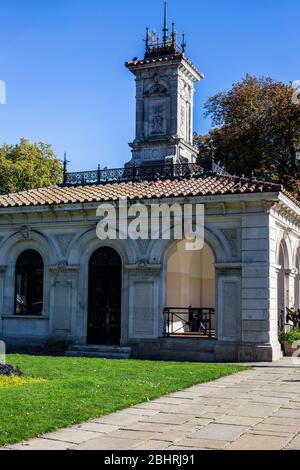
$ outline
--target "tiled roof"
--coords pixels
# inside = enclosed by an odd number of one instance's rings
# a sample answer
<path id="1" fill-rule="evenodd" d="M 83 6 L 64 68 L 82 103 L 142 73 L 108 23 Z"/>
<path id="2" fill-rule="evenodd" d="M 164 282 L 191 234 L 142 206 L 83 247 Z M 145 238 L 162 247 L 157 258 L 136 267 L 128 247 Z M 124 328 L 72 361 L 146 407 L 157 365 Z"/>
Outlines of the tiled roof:
<path id="1" fill-rule="evenodd" d="M 280 185 L 237 177 L 213 176 L 204 176 L 185 179 L 131 182 L 118 183 L 71 187 L 60 187 L 44 188 L 26 191 L 8 195 L 0 196 L 0 208 L 64 204 L 73 203 L 85 203 L 94 202 L 113 201 L 123 196 L 133 200 L 153 199 L 196 196 L 231 195 L 276 192 L 283 190 Z"/>

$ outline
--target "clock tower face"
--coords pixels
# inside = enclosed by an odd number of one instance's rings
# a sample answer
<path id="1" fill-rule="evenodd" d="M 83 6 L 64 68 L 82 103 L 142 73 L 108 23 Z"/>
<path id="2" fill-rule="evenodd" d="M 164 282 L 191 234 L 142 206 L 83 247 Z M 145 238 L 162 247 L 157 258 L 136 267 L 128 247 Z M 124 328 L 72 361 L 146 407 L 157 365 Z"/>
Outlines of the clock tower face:
<path id="1" fill-rule="evenodd" d="M 193 145 L 193 106 L 194 84 L 202 79 L 203 75 L 193 66 L 185 56 L 185 39 L 180 46 L 177 41 L 177 34 L 173 22 L 171 35 L 169 38 L 166 14 L 165 18 L 162 42 L 155 32 L 151 33 L 147 29 L 145 57 L 141 60 L 136 59 L 126 63 L 126 67 L 135 75 L 136 83 L 136 134 L 134 142 L 130 144 L 132 151 L 132 159 L 129 164 L 145 164 L 195 162 L 197 151 Z"/>

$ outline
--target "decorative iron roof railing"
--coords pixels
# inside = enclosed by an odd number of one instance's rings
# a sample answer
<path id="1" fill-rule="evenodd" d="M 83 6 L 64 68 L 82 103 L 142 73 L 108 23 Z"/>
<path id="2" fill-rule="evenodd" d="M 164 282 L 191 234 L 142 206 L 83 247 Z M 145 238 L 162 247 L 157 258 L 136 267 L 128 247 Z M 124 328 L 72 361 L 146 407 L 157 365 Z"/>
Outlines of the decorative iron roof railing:
<path id="1" fill-rule="evenodd" d="M 187 163 L 183 164 L 175 164 L 151 166 L 132 166 L 114 169 L 100 169 L 93 171 L 74 172 L 70 173 L 66 172 L 64 175 L 64 180 L 63 184 L 68 186 L 87 185 L 134 181 L 149 181 L 163 179 L 168 179 L 187 178 L 204 175 L 203 167 L 197 164 Z"/>
<path id="2" fill-rule="evenodd" d="M 216 174 L 224 176 L 230 176 L 220 164 L 213 163 L 212 169 L 206 172 L 201 165 L 194 163 L 185 163 L 181 164 L 169 164 L 153 166 L 131 166 L 115 169 L 99 168 L 93 171 L 72 172 L 70 173 L 66 171 L 64 173 L 63 186 L 77 186 L 101 184 L 120 182 L 139 181 L 152 181 L 166 179 L 188 178 L 212 174 Z"/>

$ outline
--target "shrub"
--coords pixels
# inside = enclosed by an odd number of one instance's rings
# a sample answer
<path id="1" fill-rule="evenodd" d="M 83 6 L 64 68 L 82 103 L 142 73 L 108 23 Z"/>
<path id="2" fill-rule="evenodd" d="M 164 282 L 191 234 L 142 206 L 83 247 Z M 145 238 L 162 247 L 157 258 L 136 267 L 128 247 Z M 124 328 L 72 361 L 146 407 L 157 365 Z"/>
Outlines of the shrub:
<path id="1" fill-rule="evenodd" d="M 0 362 L 0 376 L 6 376 L 13 377 L 11 376 L 21 377 L 23 374 L 23 372 L 17 367 L 7 364 L 1 364 Z"/>
<path id="2" fill-rule="evenodd" d="M 281 344 L 284 344 L 286 342 L 290 344 L 292 344 L 295 342 L 300 340 L 300 329 L 298 328 L 294 328 L 289 331 L 290 332 L 283 333 L 279 336 L 279 340 Z"/>

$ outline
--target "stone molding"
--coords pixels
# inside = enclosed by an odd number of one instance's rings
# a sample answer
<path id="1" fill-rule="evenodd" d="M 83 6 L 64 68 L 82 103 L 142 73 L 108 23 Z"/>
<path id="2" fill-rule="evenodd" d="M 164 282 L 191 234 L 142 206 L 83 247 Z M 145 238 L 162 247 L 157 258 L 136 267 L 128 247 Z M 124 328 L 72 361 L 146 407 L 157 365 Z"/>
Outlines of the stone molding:
<path id="1" fill-rule="evenodd" d="M 60 264 L 56 265 L 53 265 L 48 267 L 49 271 L 52 272 L 60 273 L 67 272 L 77 272 L 80 270 L 80 266 L 78 265 L 69 265 Z"/>
<path id="2" fill-rule="evenodd" d="M 242 263 L 236 262 L 230 263 L 229 261 L 228 263 L 224 262 L 225 263 L 217 263 L 215 264 L 215 268 L 221 270 L 238 269 L 242 269 Z"/>
<path id="3" fill-rule="evenodd" d="M 158 272 L 162 270 L 162 264 L 150 264 L 141 260 L 141 262 L 134 264 L 130 264 L 125 265 L 125 269 L 129 271 L 147 271 Z"/>

